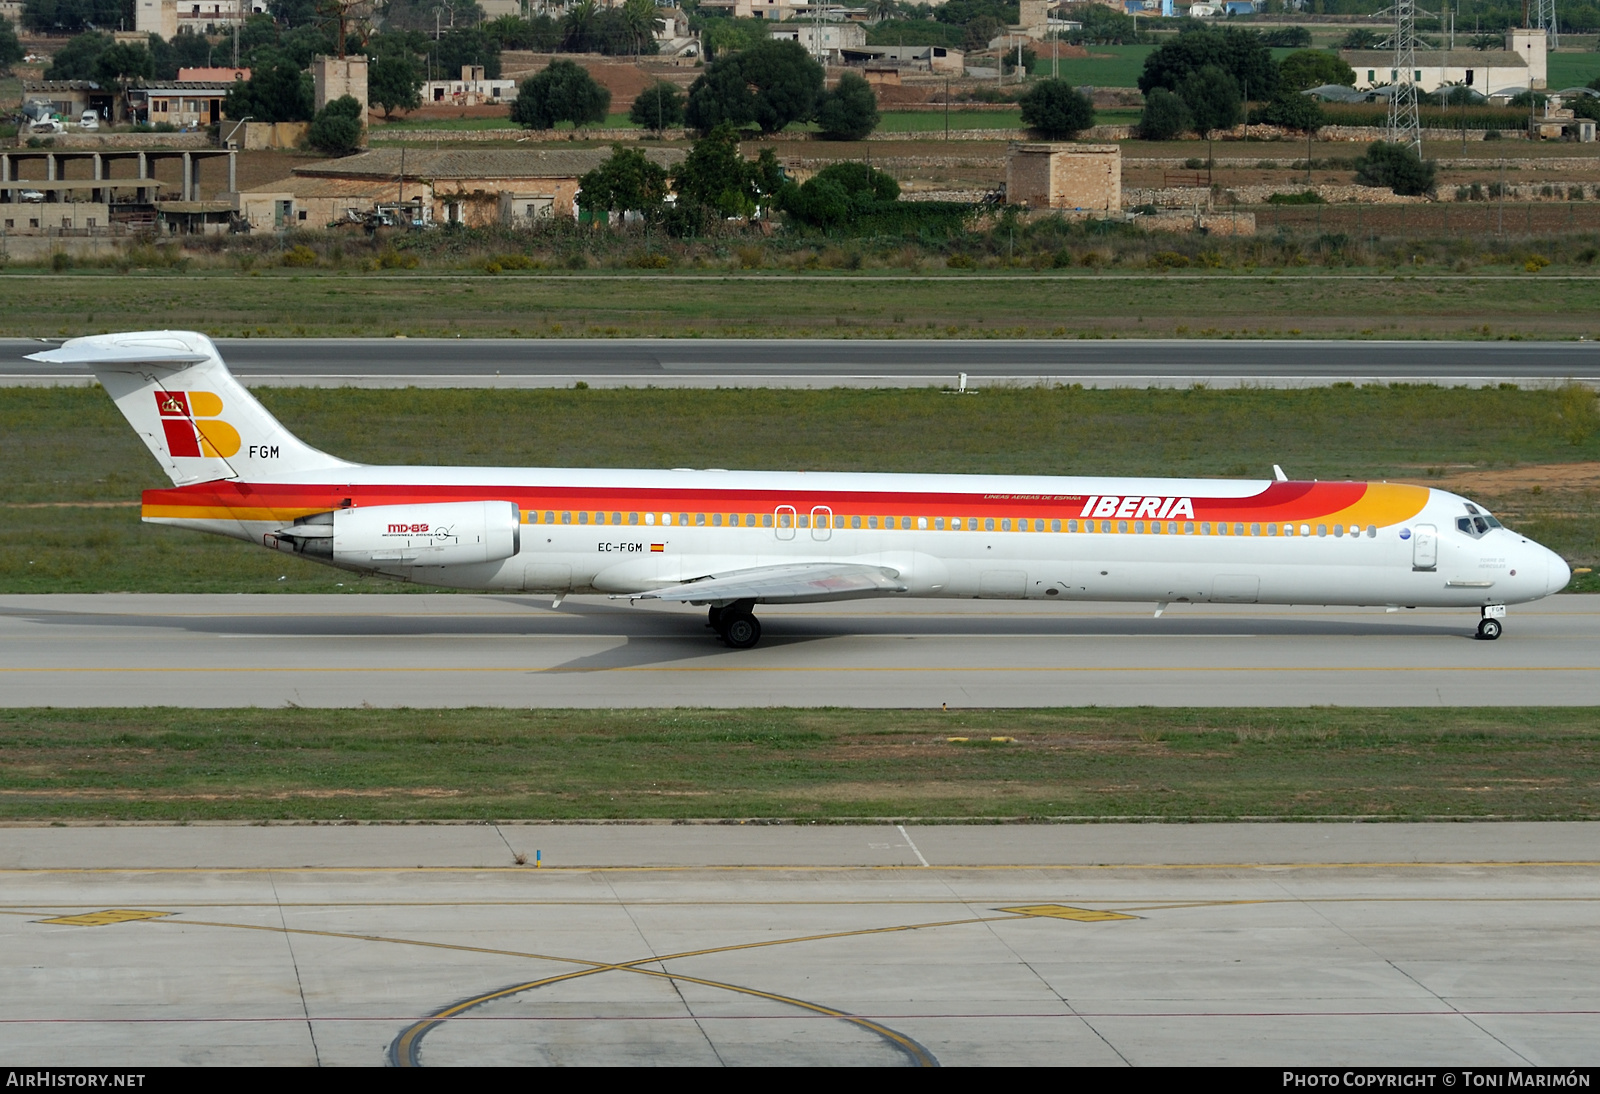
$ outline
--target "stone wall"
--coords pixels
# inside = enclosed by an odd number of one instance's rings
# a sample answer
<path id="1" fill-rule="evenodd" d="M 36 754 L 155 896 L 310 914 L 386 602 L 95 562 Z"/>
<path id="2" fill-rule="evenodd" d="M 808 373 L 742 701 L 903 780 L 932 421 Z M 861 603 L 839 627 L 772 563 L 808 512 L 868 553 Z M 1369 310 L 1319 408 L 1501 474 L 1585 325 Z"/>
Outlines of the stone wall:
<path id="1" fill-rule="evenodd" d="M 40 138 L 45 149 L 68 150 L 136 150 L 213 148 L 216 144 L 215 136 L 207 130 L 185 133 L 136 132 L 120 133 L 85 133 L 73 132 Z M 27 136 L 20 136 L 10 144 L 19 148 L 26 147 Z"/>

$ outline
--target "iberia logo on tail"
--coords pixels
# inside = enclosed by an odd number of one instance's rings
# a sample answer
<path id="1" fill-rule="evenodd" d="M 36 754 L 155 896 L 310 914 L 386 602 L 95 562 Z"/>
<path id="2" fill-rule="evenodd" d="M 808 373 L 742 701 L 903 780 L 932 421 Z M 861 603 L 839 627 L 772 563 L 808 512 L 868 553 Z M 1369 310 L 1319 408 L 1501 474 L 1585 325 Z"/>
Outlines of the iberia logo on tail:
<path id="1" fill-rule="evenodd" d="M 214 393 L 202 391 L 179 392 L 157 391 L 155 395 L 169 453 L 175 457 L 207 457 L 226 458 L 235 455 L 241 447 L 241 435 L 233 426 L 217 417 L 223 412 L 223 400 Z"/>

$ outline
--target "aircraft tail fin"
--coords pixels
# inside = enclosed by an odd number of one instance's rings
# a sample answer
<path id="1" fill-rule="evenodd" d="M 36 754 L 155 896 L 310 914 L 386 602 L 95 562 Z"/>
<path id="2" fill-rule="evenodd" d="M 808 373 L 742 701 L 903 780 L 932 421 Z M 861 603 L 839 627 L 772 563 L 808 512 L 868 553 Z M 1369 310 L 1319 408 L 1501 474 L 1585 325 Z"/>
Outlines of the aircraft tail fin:
<path id="1" fill-rule="evenodd" d="M 230 373 L 210 337 L 195 332 L 153 331 L 119 333 L 70 339 L 58 348 L 28 355 L 28 359 L 44 363 L 89 366 L 175 485 L 217 480 L 272 481 L 289 474 L 356 466 L 307 446 L 280 424 Z"/>

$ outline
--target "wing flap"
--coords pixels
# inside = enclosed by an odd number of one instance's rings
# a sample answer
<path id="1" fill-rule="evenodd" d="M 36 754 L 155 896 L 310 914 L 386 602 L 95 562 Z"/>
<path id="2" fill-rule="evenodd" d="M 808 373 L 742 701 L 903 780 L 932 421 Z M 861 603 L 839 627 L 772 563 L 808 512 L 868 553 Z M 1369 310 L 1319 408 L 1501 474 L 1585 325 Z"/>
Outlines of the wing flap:
<path id="1" fill-rule="evenodd" d="M 767 603 L 797 603 L 891 595 L 908 591 L 897 572 L 892 568 L 850 563 L 800 563 L 755 568 L 732 572 L 636 594 L 634 598 L 679 602 L 722 602 L 751 599 Z"/>

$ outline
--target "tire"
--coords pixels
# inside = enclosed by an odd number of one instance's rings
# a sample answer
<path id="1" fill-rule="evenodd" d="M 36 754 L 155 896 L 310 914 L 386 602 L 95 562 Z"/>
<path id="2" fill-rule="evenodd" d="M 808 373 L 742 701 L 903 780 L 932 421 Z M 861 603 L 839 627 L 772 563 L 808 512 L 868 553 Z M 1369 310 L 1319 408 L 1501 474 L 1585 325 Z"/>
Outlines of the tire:
<path id="1" fill-rule="evenodd" d="M 722 615 L 720 632 L 727 645 L 735 649 L 748 649 L 753 647 L 759 642 L 761 635 L 761 628 L 757 619 L 749 612 L 726 612 Z"/>
<path id="2" fill-rule="evenodd" d="M 1498 619 L 1485 618 L 1480 620 L 1477 630 L 1477 638 L 1484 640 L 1497 640 L 1501 635 L 1504 628 Z"/>
<path id="3" fill-rule="evenodd" d="M 721 621 L 726 609 L 722 607 L 713 606 L 708 609 L 708 626 L 719 633 L 721 632 Z"/>

